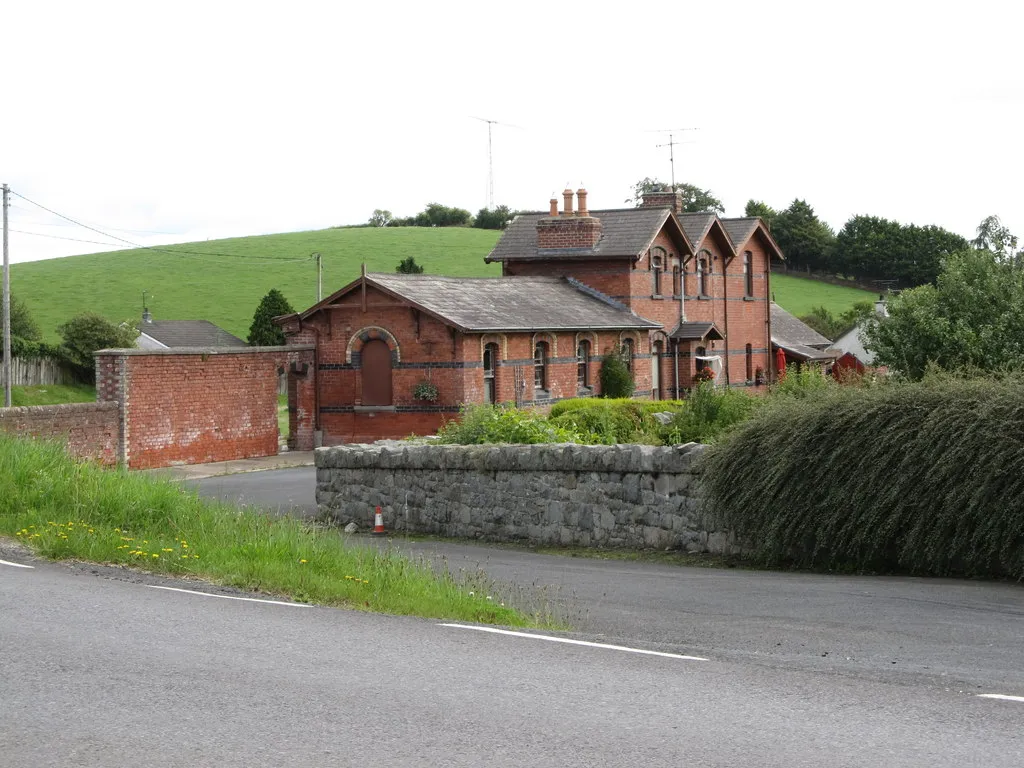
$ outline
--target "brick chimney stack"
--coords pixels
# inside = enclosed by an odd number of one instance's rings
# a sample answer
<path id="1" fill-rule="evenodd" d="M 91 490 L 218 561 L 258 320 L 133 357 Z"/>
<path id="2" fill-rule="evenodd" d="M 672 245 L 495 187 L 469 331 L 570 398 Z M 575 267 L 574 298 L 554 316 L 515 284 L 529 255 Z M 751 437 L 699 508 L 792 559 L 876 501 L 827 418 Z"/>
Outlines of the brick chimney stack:
<path id="1" fill-rule="evenodd" d="M 563 193 L 564 203 L 564 213 L 559 217 L 556 200 L 551 201 L 550 215 L 539 219 L 537 223 L 538 241 L 538 248 L 547 250 L 558 249 L 572 249 L 581 250 L 594 248 L 600 240 L 602 228 L 600 220 L 590 214 L 587 205 L 587 191 L 582 188 L 576 193 L 579 201 L 577 214 L 573 212 L 573 191 L 566 188 Z"/>
<path id="2" fill-rule="evenodd" d="M 640 207 L 646 208 L 651 207 L 669 207 L 676 213 L 681 213 L 683 210 L 683 194 L 679 191 L 674 191 L 666 190 L 664 191 L 648 192 L 643 195 L 642 201 Z"/>

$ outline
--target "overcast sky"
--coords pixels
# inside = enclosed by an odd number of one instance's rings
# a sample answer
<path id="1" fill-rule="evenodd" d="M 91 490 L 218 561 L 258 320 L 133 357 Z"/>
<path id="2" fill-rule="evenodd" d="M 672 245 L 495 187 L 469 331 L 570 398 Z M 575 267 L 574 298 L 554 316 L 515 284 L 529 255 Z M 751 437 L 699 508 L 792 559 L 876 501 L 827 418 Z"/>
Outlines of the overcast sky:
<path id="1" fill-rule="evenodd" d="M 837 231 L 852 214 L 871 214 L 917 224 L 936 224 L 970 237 L 981 218 L 995 213 L 1024 240 L 1021 140 L 1024 133 L 1023 12 L 1016 2 L 684 2 L 331 2 L 24 2 L 5 4 L 0 35 L 5 77 L 0 96 L 0 179 L 21 195 L 111 234 L 146 245 L 329 227 L 366 221 L 375 207 L 410 216 L 432 201 L 476 211 L 488 203 L 488 125 L 473 117 L 501 121 L 493 127 L 494 201 L 518 209 L 544 209 L 552 192 L 585 184 L 591 209 L 621 206 L 638 178 L 670 178 L 667 129 L 676 130 L 676 178 L 708 188 L 724 201 L 727 215 L 741 215 L 747 199 L 758 198 L 779 209 L 802 197 Z M 12 262 L 106 250 L 105 246 L 56 238 L 117 242 L 66 223 L 13 196 L 11 252 Z"/>

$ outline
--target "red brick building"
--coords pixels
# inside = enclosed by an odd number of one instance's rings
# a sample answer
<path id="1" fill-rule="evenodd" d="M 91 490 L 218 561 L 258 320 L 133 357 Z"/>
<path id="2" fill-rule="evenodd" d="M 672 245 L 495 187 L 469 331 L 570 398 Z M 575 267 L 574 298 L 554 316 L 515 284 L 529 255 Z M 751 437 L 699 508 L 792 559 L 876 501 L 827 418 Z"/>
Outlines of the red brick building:
<path id="1" fill-rule="evenodd" d="M 552 199 L 548 213 L 521 214 L 509 226 L 486 260 L 503 264 L 501 278 L 450 278 L 426 275 L 366 274 L 303 312 L 278 319 L 290 344 L 315 344 L 313 404 L 290 402 L 290 407 L 313 411 L 324 444 L 432 433 L 464 403 L 504 402 L 545 406 L 562 399 L 599 394 L 599 358 L 614 348 L 622 350 L 634 374 L 637 397 L 674 398 L 686 394 L 700 368 L 712 367 L 719 385 L 755 386 L 771 377 L 770 259 L 782 255 L 761 219 L 722 219 L 713 213 L 682 213 L 682 196 L 673 192 L 648 195 L 640 208 L 588 211 L 585 190 L 565 191 L 562 211 Z"/>

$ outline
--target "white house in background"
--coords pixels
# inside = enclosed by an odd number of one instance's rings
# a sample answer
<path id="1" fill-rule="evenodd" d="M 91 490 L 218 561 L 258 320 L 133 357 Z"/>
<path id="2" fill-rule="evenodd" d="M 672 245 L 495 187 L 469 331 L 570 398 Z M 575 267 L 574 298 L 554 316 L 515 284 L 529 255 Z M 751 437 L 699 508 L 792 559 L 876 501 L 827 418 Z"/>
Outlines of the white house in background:
<path id="1" fill-rule="evenodd" d="M 147 310 L 143 315 L 139 338 L 135 341 L 138 348 L 151 350 L 175 347 L 229 347 L 248 346 L 246 342 L 206 320 L 155 321 Z"/>
<path id="2" fill-rule="evenodd" d="M 866 366 L 874 366 L 875 354 L 864 347 L 863 334 L 868 321 L 862 321 L 841 335 L 833 342 L 827 351 L 835 353 L 840 366 L 844 368 L 855 368 L 860 371 Z M 874 305 L 875 313 L 881 317 L 889 317 L 884 296 L 880 296 Z"/>

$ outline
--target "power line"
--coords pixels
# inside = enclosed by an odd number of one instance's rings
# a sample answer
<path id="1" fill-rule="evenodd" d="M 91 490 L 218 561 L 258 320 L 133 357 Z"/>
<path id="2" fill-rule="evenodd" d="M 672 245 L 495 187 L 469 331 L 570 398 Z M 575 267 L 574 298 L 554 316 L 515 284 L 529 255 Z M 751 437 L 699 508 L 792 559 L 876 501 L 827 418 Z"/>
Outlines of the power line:
<path id="1" fill-rule="evenodd" d="M 105 226 L 104 229 L 119 232 L 142 234 L 174 236 L 184 234 L 179 232 L 173 232 L 133 229 Z M 75 227 L 79 225 L 65 221 L 51 222 L 33 220 L 25 222 L 34 226 L 53 227 Z M 12 205 L 11 207 L 29 214 L 35 213 L 33 210 L 22 206 Z"/>
<path id="2" fill-rule="evenodd" d="M 175 249 L 170 251 L 168 247 L 146 246 L 85 224 L 79 221 L 49 208 L 10 189 L 10 193 L 35 206 L 67 221 L 111 239 L 116 240 L 137 249 L 161 252 L 177 255 L 188 254 L 192 255 L 237 258 L 272 261 L 279 263 L 294 261 L 309 261 L 309 256 L 299 258 L 285 259 L 274 257 L 267 257 L 245 254 L 237 254 L 188 250 L 177 246 L 170 246 Z"/>
<path id="3" fill-rule="evenodd" d="M 132 246 L 118 243 L 112 243 L 59 236 L 42 233 L 38 233 L 14 229 L 8 231 L 21 234 L 54 239 L 102 245 L 113 247 L 129 248 Z"/>

